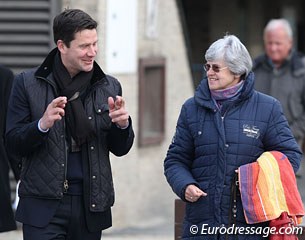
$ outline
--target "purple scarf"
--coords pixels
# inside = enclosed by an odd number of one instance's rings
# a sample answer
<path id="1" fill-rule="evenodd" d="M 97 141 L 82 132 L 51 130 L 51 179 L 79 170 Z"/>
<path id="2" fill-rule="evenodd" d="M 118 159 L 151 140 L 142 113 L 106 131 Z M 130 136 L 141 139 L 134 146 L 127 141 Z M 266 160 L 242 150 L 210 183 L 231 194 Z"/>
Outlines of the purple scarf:
<path id="1" fill-rule="evenodd" d="M 222 104 L 221 104 L 222 102 L 235 97 L 239 94 L 244 84 L 244 79 L 237 84 L 231 87 L 225 89 L 219 90 L 210 90 L 212 98 L 216 103 L 217 107 L 220 108 Z"/>

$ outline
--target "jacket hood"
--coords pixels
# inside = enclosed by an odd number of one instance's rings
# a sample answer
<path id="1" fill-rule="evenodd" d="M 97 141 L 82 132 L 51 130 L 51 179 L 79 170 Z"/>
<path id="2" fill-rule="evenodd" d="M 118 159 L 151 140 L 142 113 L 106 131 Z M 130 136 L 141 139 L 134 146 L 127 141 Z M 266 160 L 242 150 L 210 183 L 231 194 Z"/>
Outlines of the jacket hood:
<path id="1" fill-rule="evenodd" d="M 211 97 L 210 88 L 209 90 L 208 82 L 207 78 L 204 78 L 200 83 L 195 92 L 194 98 L 196 103 L 201 106 L 206 108 L 215 109 L 216 107 Z M 236 99 L 237 102 L 242 101 L 249 98 L 253 93 L 254 91 L 254 73 L 250 72 L 247 76 L 245 80 L 244 85 L 241 91 L 241 93 L 237 100 Z"/>

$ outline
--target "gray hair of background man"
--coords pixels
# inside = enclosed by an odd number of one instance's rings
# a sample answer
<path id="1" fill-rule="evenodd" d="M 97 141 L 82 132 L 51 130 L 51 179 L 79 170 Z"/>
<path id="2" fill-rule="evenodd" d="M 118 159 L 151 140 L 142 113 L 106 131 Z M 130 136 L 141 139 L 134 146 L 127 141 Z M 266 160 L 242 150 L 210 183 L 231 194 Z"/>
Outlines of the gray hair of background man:
<path id="1" fill-rule="evenodd" d="M 218 61 L 224 61 L 224 62 L 232 73 L 238 75 L 245 75 L 247 76 L 252 69 L 252 59 L 247 49 L 236 36 L 232 35 L 227 35 L 222 38 L 214 42 L 209 48 L 206 52 L 205 57 L 206 61 L 211 61 L 209 62 Z"/>
<path id="2" fill-rule="evenodd" d="M 267 24 L 264 30 L 264 38 L 266 34 L 266 33 L 270 31 L 277 30 L 280 26 L 287 34 L 288 36 L 292 41 L 293 37 L 293 32 L 290 24 L 287 19 L 281 18 L 279 19 L 271 19 Z"/>

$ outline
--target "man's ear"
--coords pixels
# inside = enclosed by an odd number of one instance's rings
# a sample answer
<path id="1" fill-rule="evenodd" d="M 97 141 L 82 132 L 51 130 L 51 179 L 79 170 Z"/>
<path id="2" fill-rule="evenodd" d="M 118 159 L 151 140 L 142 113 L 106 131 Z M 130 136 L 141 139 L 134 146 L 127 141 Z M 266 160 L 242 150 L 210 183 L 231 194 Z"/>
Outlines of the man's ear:
<path id="1" fill-rule="evenodd" d="M 57 43 L 57 47 L 60 52 L 63 53 L 65 52 L 66 47 L 65 43 L 61 40 L 58 40 Z"/>

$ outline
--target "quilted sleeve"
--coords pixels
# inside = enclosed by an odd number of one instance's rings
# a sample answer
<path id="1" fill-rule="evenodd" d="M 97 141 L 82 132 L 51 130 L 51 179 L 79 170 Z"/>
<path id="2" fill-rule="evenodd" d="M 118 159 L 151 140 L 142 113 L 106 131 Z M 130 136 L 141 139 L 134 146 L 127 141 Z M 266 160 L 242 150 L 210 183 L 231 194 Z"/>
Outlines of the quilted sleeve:
<path id="1" fill-rule="evenodd" d="M 184 105 L 180 113 L 177 124 L 175 133 L 171 143 L 167 152 L 167 155 L 164 161 L 164 173 L 168 182 L 174 191 L 181 199 L 185 200 L 184 195 L 185 189 L 187 185 L 192 184 L 198 185 L 193 177 L 191 173 L 191 168 L 192 162 L 194 158 L 194 143 L 193 138 L 191 134 L 187 120 L 187 115 L 186 106 Z"/>
<path id="2" fill-rule="evenodd" d="M 264 139 L 264 143 L 266 150 L 270 151 L 274 150 L 279 151 L 285 154 L 288 158 L 295 172 L 298 170 L 302 156 L 302 153 L 293 135 L 286 119 L 283 113 L 282 108 L 280 104 L 276 99 L 274 102 L 272 109 L 265 138 Z"/>

